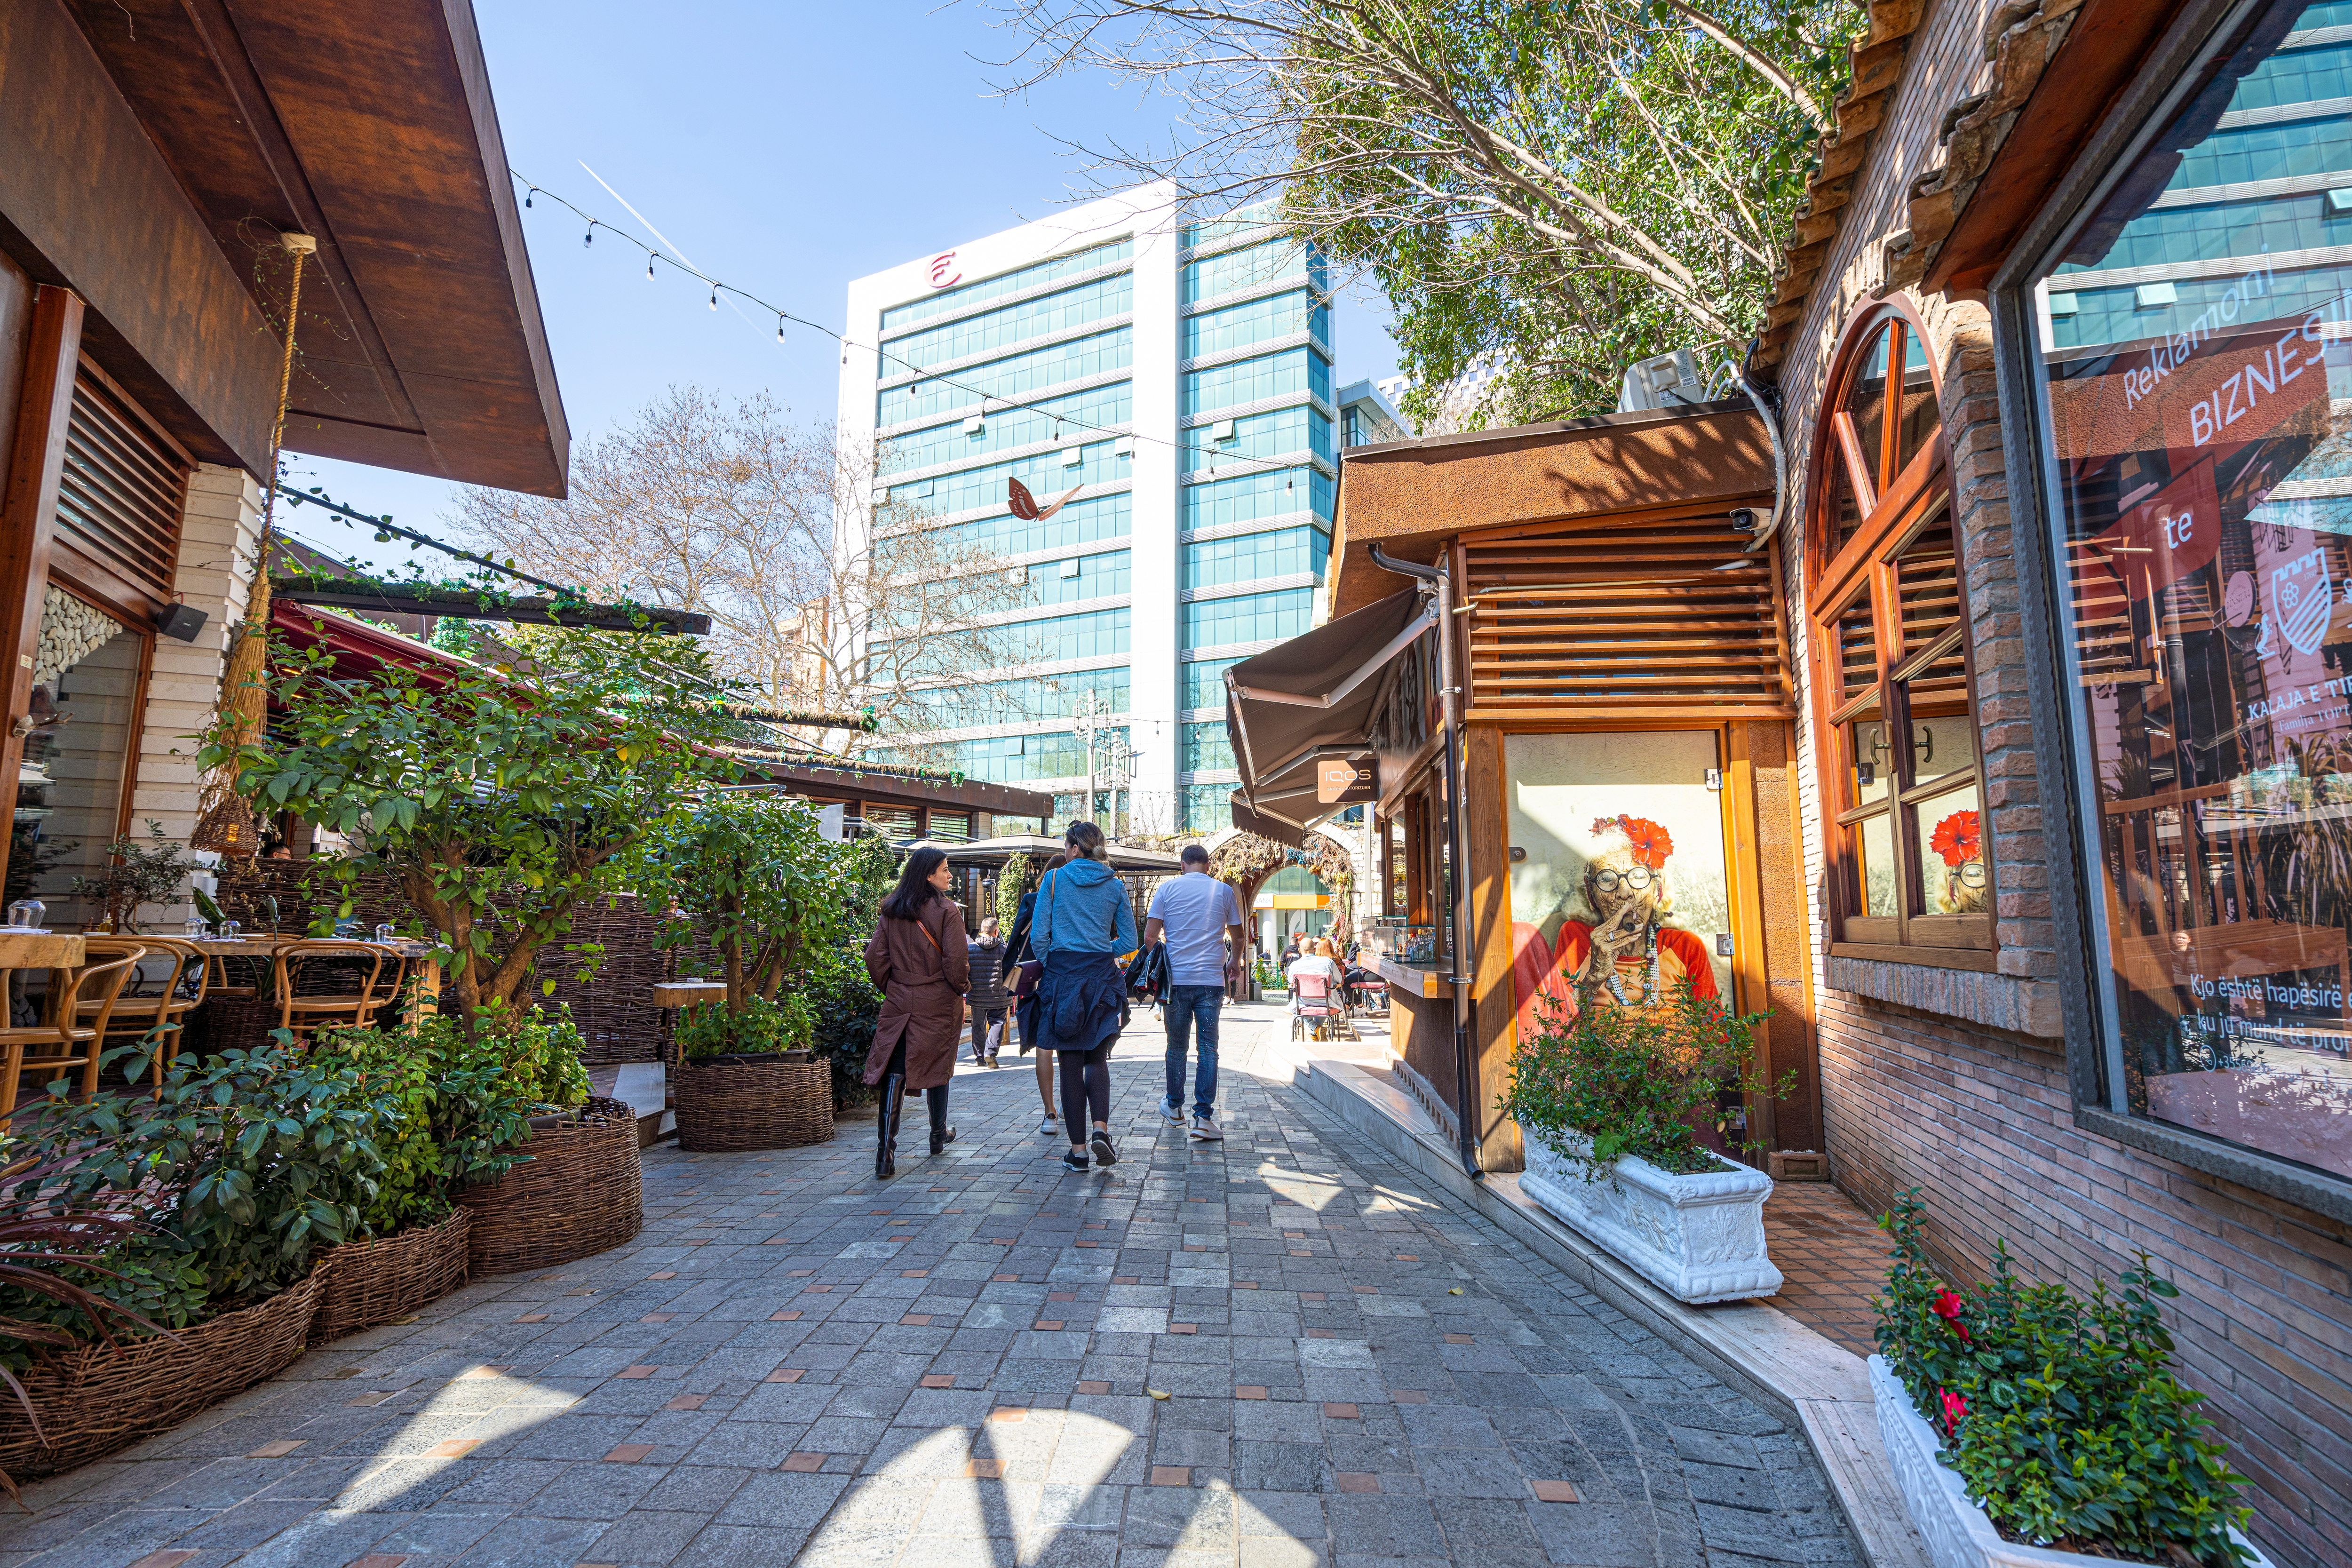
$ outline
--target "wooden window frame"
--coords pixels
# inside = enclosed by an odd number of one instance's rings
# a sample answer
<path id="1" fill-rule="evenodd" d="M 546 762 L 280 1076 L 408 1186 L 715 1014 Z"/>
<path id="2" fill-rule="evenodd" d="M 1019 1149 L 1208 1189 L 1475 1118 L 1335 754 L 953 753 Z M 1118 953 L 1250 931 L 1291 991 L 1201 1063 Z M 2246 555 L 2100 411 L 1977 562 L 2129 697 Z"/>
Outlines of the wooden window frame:
<path id="1" fill-rule="evenodd" d="M 1972 772 L 1981 815 L 1988 798 L 1980 743 L 1971 767 L 1917 781 L 1910 745 L 1890 749 L 1888 782 L 1877 800 L 1859 800 L 1845 754 L 1846 728 L 1875 710 L 1889 735 L 1912 733 L 1910 680 L 1956 650 L 1963 656 L 1965 718 L 1980 737 L 1963 547 L 1952 518 L 1956 623 L 1918 648 L 1904 647 L 1899 559 L 1920 534 L 1951 511 L 1949 457 L 1941 427 L 1897 470 L 1901 421 L 1893 394 L 1900 387 L 1909 336 L 1928 346 L 1927 371 L 1940 411 L 1945 391 L 1931 335 L 1908 304 L 1891 300 L 1857 316 L 1843 333 L 1817 423 L 1809 495 L 1807 608 L 1816 775 L 1821 786 L 1832 953 L 1836 956 L 1990 972 L 1996 968 L 1993 863 L 1985 834 L 1986 911 L 1926 914 L 1926 890 L 1907 815 L 1923 800 L 1951 792 Z M 1885 818 L 1899 898 L 1896 913 L 1865 913 L 1856 842 L 1865 821 Z M 1887 344 L 1887 390 L 1876 454 L 1863 453 L 1845 399 L 1873 345 Z M 1838 621 L 1857 605 L 1869 605 L 1875 679 L 1849 698 Z M 1853 496 L 1858 524 L 1843 543 L 1834 537 L 1836 477 Z"/>

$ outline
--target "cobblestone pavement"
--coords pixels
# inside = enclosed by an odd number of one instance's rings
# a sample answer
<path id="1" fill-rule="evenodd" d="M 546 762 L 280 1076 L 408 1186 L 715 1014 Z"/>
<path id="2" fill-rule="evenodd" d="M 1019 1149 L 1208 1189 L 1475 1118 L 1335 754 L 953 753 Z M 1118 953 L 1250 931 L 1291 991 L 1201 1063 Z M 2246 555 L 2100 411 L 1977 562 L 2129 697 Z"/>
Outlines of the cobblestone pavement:
<path id="1" fill-rule="evenodd" d="M 646 1155 L 646 1229 L 634 1245 L 545 1275 L 480 1280 L 423 1316 L 311 1352 L 285 1375 L 121 1458 L 26 1489 L 32 1511 L 0 1521 L 0 1568 L 427 1565 L 755 1564 L 1304 1568 L 1380 1562 L 1515 1565 L 1859 1564 L 1859 1557 L 1802 1440 L 1505 1237 L 1327 1121 L 1287 1084 L 1245 1077 L 1255 1024 L 1229 1016 L 1225 1142 L 1195 1144 L 1159 1125 L 1157 1033 L 1141 1018 L 1114 1068 L 1122 1160 L 1108 1173 L 1063 1173 L 1025 1067 L 957 1079 L 958 1144 L 926 1161 L 922 1112 L 911 1106 L 898 1179 L 871 1181 L 871 1124 L 847 1124 L 830 1146 L 761 1156 Z"/>

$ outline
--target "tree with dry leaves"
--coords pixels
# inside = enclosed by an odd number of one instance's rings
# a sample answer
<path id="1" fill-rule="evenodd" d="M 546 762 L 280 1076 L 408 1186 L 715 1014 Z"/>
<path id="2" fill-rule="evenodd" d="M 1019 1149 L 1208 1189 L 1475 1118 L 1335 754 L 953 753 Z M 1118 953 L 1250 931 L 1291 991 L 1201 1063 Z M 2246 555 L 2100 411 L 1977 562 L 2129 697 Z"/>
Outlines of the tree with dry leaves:
<path id="1" fill-rule="evenodd" d="M 1267 205 L 1264 221 L 1371 277 L 1393 304 L 1410 415 L 1430 417 L 1475 366 L 1503 367 L 1482 395 L 1492 418 L 1612 408 L 1627 363 L 1675 348 L 1697 347 L 1712 367 L 1733 358 L 1762 322 L 1776 258 L 1790 232 L 1864 14 L 1850 0 L 999 0 L 1001 16 L 1023 47 L 1005 65 L 1014 91 L 1076 70 L 1156 87 L 1182 106 L 1170 143 L 1087 147 L 1100 184 L 1164 178 L 1206 211 Z"/>
<path id="2" fill-rule="evenodd" d="M 881 723 L 876 737 L 832 731 L 827 744 L 864 750 L 888 743 L 897 758 L 923 760 L 903 738 L 958 724 L 971 671 L 1020 666 L 1025 654 L 1013 616 L 1028 599 L 1021 577 L 994 557 L 957 544 L 901 507 L 880 532 L 856 521 L 864 476 L 856 455 L 841 452 L 827 424 L 795 425 L 764 395 L 729 405 L 699 388 L 672 388 L 604 438 L 584 440 L 573 451 L 570 497 L 562 501 L 486 489 L 467 492 L 458 520 L 474 542 L 541 575 L 585 586 L 593 593 L 710 615 L 712 667 L 772 709 L 837 711 L 872 705 Z"/>

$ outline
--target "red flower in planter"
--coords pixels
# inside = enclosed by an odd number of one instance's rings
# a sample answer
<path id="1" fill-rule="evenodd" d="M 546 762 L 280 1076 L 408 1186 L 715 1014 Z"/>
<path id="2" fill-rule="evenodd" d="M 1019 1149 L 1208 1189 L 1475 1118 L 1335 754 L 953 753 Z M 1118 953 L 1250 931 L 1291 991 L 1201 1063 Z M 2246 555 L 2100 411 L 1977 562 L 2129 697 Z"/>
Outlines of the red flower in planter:
<path id="1" fill-rule="evenodd" d="M 1938 823 L 1932 833 L 1929 847 L 1941 857 L 1948 867 L 1955 868 L 1979 858 L 1981 851 L 1980 815 L 1975 810 L 1963 810 L 1950 815 Z"/>
<path id="2" fill-rule="evenodd" d="M 1940 1394 L 1947 1437 L 1956 1436 L 1958 1424 L 1969 1414 L 1964 1396 L 1944 1389 Z"/>
<path id="3" fill-rule="evenodd" d="M 1946 1289 L 1940 1292 L 1931 1306 L 1931 1310 L 1937 1315 L 1943 1318 L 1960 1337 L 1964 1344 L 1971 1342 L 1969 1331 L 1960 1320 L 1962 1300 L 1955 1292 Z"/>

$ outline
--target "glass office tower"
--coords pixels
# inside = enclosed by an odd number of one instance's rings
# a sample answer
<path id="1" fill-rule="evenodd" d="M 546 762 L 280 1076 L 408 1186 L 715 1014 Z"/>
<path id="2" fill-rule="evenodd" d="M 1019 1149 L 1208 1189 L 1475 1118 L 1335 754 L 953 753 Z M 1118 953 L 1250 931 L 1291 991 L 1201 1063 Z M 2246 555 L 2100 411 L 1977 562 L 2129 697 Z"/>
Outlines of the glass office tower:
<path id="1" fill-rule="evenodd" d="M 1083 812 L 1087 751 L 1071 721 L 1083 704 L 1108 711 L 1096 745 L 1123 739 L 1133 750 L 1131 787 L 1115 807 L 1132 830 L 1211 832 L 1224 825 L 1234 771 L 1223 723 L 1223 671 L 1238 659 L 1307 629 L 1328 553 L 1342 411 L 1335 395 L 1328 283 L 1321 258 L 1244 217 L 1188 222 L 1165 186 L 1153 186 L 910 261 L 851 284 L 838 425 L 854 455 L 871 450 L 873 475 L 856 528 L 927 527 L 1003 564 L 1024 591 L 1005 616 L 1019 628 L 1017 664 L 969 673 L 948 727 L 918 737 L 924 754 L 975 777 L 1055 792 L 1063 818 Z M 1052 517 L 1026 521 L 1012 512 L 1007 479 L 1019 479 L 1042 505 L 1070 496 Z"/>

